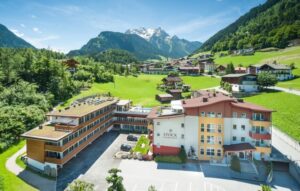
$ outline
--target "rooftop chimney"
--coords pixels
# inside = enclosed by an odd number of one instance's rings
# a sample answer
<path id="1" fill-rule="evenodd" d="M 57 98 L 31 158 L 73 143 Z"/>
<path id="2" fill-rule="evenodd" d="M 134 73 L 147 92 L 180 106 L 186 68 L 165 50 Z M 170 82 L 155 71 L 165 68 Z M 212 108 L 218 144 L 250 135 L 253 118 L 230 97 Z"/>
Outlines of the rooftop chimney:
<path id="1" fill-rule="evenodd" d="M 208 102 L 208 98 L 207 97 L 203 97 L 203 102 Z"/>

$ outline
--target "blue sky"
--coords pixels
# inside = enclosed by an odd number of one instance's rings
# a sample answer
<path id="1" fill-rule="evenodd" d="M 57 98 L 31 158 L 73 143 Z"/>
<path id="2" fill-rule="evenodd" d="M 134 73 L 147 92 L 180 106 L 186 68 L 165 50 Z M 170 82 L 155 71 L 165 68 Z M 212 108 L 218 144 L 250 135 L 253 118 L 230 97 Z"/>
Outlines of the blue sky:
<path id="1" fill-rule="evenodd" d="M 66 52 L 73 49 L 78 49 L 83 45 L 91 38 L 96 36 L 102 31 L 113 31 L 124 32 L 130 28 L 148 27 L 153 28 L 161 27 L 171 35 L 176 35 L 182 39 L 204 41 L 218 31 L 234 21 L 246 12 L 253 7 L 265 2 L 265 0 L 161 0 L 63 0 L 1 0 L 0 7 L 0 23 L 5 25 L 16 34 L 29 42 L 38 48 L 50 48 L 54 50 Z"/>

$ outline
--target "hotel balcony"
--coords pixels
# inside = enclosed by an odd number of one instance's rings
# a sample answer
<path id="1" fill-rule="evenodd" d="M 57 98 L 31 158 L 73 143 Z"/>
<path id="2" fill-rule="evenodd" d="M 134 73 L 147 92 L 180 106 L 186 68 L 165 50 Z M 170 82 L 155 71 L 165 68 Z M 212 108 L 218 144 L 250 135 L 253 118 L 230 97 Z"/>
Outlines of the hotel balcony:
<path id="1" fill-rule="evenodd" d="M 252 118 L 254 119 L 250 120 L 250 124 L 253 126 L 260 126 L 267 127 L 271 127 L 272 125 L 271 121 L 269 121 L 261 119 L 256 119 Z"/>
<path id="2" fill-rule="evenodd" d="M 252 139 L 261 140 L 271 140 L 271 134 L 267 132 L 263 132 L 262 134 L 262 132 L 258 133 L 257 132 L 249 131 L 249 135 Z"/>

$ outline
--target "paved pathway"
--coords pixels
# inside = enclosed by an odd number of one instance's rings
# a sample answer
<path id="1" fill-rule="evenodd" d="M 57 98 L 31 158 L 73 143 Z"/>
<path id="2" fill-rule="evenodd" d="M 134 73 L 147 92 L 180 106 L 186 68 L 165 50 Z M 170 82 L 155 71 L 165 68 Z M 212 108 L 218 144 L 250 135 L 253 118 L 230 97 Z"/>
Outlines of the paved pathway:
<path id="1" fill-rule="evenodd" d="M 7 160 L 6 164 L 6 168 L 13 173 L 22 179 L 29 184 L 42 191 L 54 191 L 55 189 L 56 182 L 55 180 L 51 180 L 41 176 L 28 170 L 25 170 L 16 164 L 16 158 L 23 153 L 26 152 L 26 148 L 25 146 L 17 152 Z"/>
<path id="2" fill-rule="evenodd" d="M 272 143 L 273 147 L 277 149 L 278 151 L 284 155 L 288 156 L 291 159 L 295 161 L 300 161 L 300 152 L 298 151 L 293 147 L 287 143 L 279 137 L 274 133 L 272 135 Z"/>
<path id="3" fill-rule="evenodd" d="M 294 94 L 300 96 L 300 91 L 299 90 L 284 88 L 276 86 L 271 86 L 273 87 L 268 87 L 268 89 L 271 89 L 281 91 L 288 93 Z"/>

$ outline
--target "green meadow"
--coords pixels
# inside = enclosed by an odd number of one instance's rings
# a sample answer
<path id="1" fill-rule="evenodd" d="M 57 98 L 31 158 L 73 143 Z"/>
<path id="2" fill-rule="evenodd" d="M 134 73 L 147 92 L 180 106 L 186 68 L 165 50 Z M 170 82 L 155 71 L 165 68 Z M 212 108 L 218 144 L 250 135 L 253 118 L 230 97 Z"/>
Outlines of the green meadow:
<path id="1" fill-rule="evenodd" d="M 274 92 L 265 92 L 258 95 L 253 96 L 245 98 L 245 102 L 246 101 L 260 105 L 261 105 L 274 110 L 272 119 L 273 125 L 277 127 L 281 130 L 285 132 L 292 137 L 300 142 L 300 97 L 296 95 L 282 92 L 276 92 L 272 91 Z"/>
<path id="2" fill-rule="evenodd" d="M 91 95 L 110 92 L 112 96 L 118 97 L 122 99 L 128 99 L 132 100 L 134 104 L 142 105 L 148 107 L 157 105 L 161 104 L 155 100 L 155 95 L 165 93 L 156 89 L 157 86 L 166 75 L 139 75 L 138 77 L 128 76 L 127 77 L 123 76 L 115 76 L 115 83 L 94 83 L 90 89 L 83 91 L 78 95 L 70 99 L 65 103 L 64 103 L 62 107 L 68 106 L 70 104 L 75 100 L 84 97 Z M 209 88 L 219 86 L 221 80 L 217 78 L 208 77 L 204 76 L 183 76 L 182 78 L 185 84 L 191 85 L 192 90 L 195 90 Z"/>
<path id="3" fill-rule="evenodd" d="M 2 153 L 0 155 L 0 179 L 2 176 L 3 180 L 3 190 L 8 191 L 35 191 L 36 189 L 25 182 L 18 177 L 14 174 L 6 169 L 5 164 L 8 158 L 12 156 L 13 154 L 19 150 L 25 145 L 25 141 L 22 141 L 12 146 L 8 149 Z M 0 189 L 1 191 L 1 187 L 0 185 Z"/>

